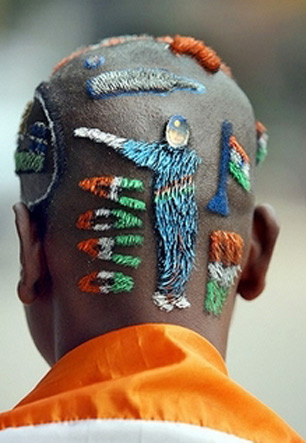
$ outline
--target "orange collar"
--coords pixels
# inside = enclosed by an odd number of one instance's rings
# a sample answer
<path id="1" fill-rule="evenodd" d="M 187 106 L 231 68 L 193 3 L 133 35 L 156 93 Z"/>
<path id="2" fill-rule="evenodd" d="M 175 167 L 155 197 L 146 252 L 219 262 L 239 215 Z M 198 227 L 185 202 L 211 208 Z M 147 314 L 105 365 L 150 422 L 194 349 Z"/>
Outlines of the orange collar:
<path id="1" fill-rule="evenodd" d="M 169 366 L 177 365 L 188 358 L 191 365 L 193 360 L 200 360 L 203 366 L 218 371 L 223 374 L 227 375 L 227 370 L 224 361 L 219 353 L 210 342 L 192 330 L 179 326 L 167 324 L 142 324 L 110 332 L 92 339 L 86 342 L 68 353 L 58 361 L 30 394 L 17 405 L 17 407 L 70 390 L 95 383 L 107 382 L 132 376 L 152 370 L 161 372 L 165 367 L 168 371 Z"/>
<path id="2" fill-rule="evenodd" d="M 224 361 L 216 349 L 205 339 L 196 333 L 180 326 L 165 324 L 144 324 L 118 330 L 90 340 L 67 354 L 57 363 L 31 393 L 11 411 L 0 415 L 0 429 L 46 423 L 90 419 L 136 419 L 179 422 L 202 426 L 232 434 L 248 440 L 262 442 L 302 442 L 297 434 L 271 410 L 265 406 L 235 383 L 228 376 Z"/>

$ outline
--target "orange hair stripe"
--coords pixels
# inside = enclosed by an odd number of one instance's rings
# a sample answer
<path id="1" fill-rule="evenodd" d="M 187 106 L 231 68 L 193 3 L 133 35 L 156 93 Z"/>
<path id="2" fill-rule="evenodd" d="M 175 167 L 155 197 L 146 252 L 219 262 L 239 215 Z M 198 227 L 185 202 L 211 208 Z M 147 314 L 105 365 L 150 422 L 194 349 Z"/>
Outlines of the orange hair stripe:
<path id="1" fill-rule="evenodd" d="M 232 232 L 218 231 L 214 231 L 210 237 L 211 242 L 210 247 L 210 261 L 215 262 L 222 262 L 225 266 L 238 265 L 241 263 L 243 246 L 244 242 L 240 235 Z"/>
<path id="2" fill-rule="evenodd" d="M 109 196 L 109 192 L 104 189 L 99 188 L 104 187 L 109 188 L 111 185 L 113 181 L 113 176 L 105 176 L 103 177 L 95 177 L 87 178 L 79 182 L 79 186 L 84 190 L 92 192 L 93 194 L 107 199 Z"/>
<path id="3" fill-rule="evenodd" d="M 92 225 L 91 222 L 93 218 L 94 214 L 95 213 L 91 210 L 90 210 L 85 213 L 80 215 L 77 221 L 77 228 L 82 229 L 90 229 Z"/>
<path id="4" fill-rule="evenodd" d="M 176 35 L 170 45 L 171 50 L 176 54 L 186 54 L 191 56 L 195 58 L 203 68 L 215 74 L 220 68 L 221 60 L 213 49 L 205 45 L 205 43 L 199 40 L 197 40 L 191 37 Z"/>
<path id="5" fill-rule="evenodd" d="M 91 256 L 96 258 L 98 256 L 98 252 L 97 248 L 98 242 L 99 239 L 95 238 L 97 239 L 89 239 L 82 241 L 80 241 L 77 245 L 77 247 L 79 250 L 84 252 Z"/>
<path id="6" fill-rule="evenodd" d="M 98 276 L 98 272 L 96 271 L 86 275 L 79 280 L 78 285 L 79 289 L 83 292 L 87 292 L 98 293 L 100 292 L 100 290 L 99 286 L 93 284 L 94 281 L 97 280 Z"/>
<path id="7" fill-rule="evenodd" d="M 267 129 L 260 121 L 256 121 L 256 130 L 260 135 L 265 132 L 267 131 Z"/>
<path id="8" fill-rule="evenodd" d="M 68 56 L 65 57 L 58 63 L 56 65 L 53 69 L 52 74 L 53 75 L 64 66 L 69 62 L 74 59 L 90 50 L 90 47 L 85 47 L 74 52 Z"/>
<path id="9" fill-rule="evenodd" d="M 243 147 L 240 145 L 235 136 L 231 136 L 230 139 L 230 146 L 236 150 L 244 160 L 245 162 L 249 163 L 250 161 L 250 160 Z"/>

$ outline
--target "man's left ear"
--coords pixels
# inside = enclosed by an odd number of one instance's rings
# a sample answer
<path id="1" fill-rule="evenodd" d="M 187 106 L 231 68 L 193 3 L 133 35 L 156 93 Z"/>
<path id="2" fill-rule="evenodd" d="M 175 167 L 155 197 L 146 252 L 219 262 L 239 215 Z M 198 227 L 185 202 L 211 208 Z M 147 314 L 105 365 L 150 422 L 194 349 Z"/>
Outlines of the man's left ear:
<path id="1" fill-rule="evenodd" d="M 243 268 L 237 291 L 242 297 L 248 300 L 251 300 L 257 297 L 264 289 L 267 270 L 268 270 L 273 251 L 279 232 L 279 227 L 274 210 L 270 205 L 263 205 L 255 207 L 253 218 L 252 236 L 248 259 L 247 260 Z"/>
<path id="2" fill-rule="evenodd" d="M 30 212 L 24 203 L 18 203 L 13 206 L 16 219 L 15 221 L 20 245 L 20 255 L 21 273 L 18 285 L 18 295 L 23 304 L 31 304 L 42 292 L 45 287 L 44 283 L 49 275 L 44 252 L 43 244 L 38 232 L 37 224 L 31 218 Z"/>

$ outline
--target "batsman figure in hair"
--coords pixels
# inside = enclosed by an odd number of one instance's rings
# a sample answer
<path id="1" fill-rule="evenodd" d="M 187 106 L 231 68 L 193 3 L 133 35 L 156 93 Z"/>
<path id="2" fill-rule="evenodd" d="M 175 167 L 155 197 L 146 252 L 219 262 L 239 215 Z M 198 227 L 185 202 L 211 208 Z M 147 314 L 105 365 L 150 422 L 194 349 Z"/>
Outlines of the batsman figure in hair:
<path id="1" fill-rule="evenodd" d="M 192 269 L 195 255 L 195 246 L 197 230 L 197 206 L 195 198 L 194 175 L 201 161 L 197 153 L 188 147 L 189 129 L 186 119 L 180 115 L 175 115 L 170 118 L 166 128 L 166 140 L 161 142 L 147 142 L 121 138 L 94 128 L 81 127 L 74 130 L 75 136 L 89 139 L 97 143 L 103 143 L 133 162 L 138 166 L 150 169 L 154 173 L 152 182 L 154 193 L 155 227 L 157 234 L 158 278 L 156 292 L 151 296 L 154 302 L 161 310 L 170 311 L 175 307 L 180 308 L 188 308 L 190 304 L 185 294 L 185 288 Z"/>

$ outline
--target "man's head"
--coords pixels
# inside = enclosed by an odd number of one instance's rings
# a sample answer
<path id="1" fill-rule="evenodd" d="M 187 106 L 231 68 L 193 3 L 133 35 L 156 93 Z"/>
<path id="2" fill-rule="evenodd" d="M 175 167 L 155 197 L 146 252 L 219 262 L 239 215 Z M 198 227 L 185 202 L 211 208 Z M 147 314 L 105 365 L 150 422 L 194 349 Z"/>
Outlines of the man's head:
<path id="1" fill-rule="evenodd" d="M 26 313 L 34 340 L 45 358 L 51 363 L 80 343 L 102 333 L 121 327 L 142 322 L 160 322 L 175 323 L 190 327 L 208 337 L 221 351 L 225 351 L 227 334 L 237 290 L 244 298 L 252 299 L 262 291 L 266 272 L 277 234 L 277 227 L 272 213 L 265 207 L 254 209 L 254 176 L 257 150 L 255 121 L 251 105 L 215 53 L 201 42 L 181 37 L 156 39 L 142 36 L 111 39 L 79 51 L 60 63 L 48 82 L 38 86 L 34 101 L 23 117 L 15 165 L 20 173 L 23 205 L 16 205 L 17 225 L 21 242 L 22 276 L 19 285 L 20 299 L 27 304 Z"/>

